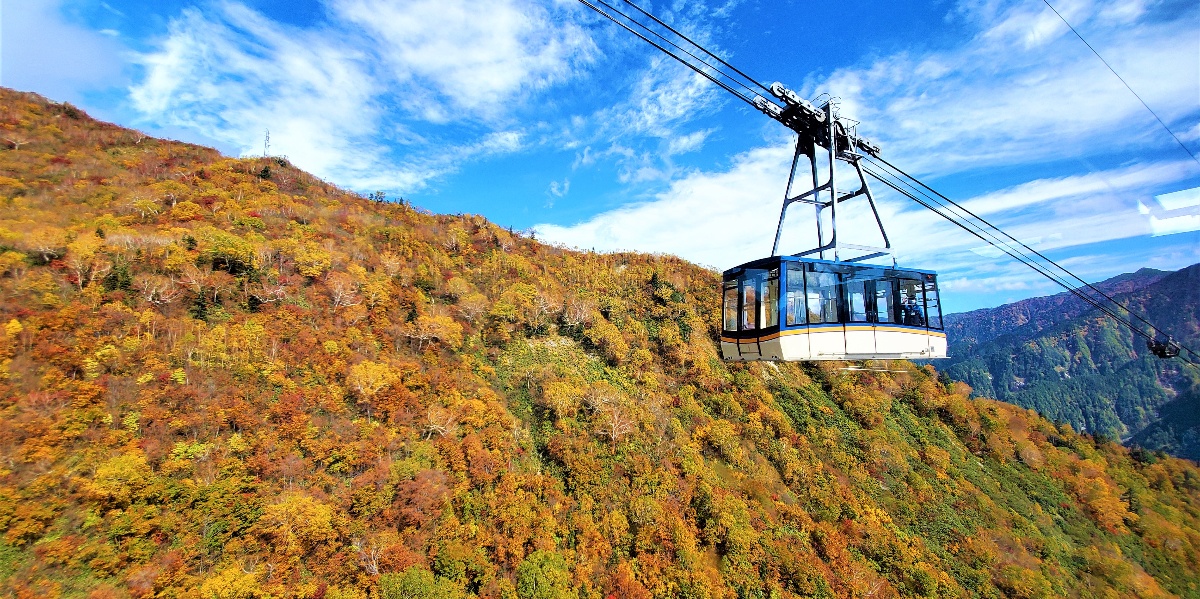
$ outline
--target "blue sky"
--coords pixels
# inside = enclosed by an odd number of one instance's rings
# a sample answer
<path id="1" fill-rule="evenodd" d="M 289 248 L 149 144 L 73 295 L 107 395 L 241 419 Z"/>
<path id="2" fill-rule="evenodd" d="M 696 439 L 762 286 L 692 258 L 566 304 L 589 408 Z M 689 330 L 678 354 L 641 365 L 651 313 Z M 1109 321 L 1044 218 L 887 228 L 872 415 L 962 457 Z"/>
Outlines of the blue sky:
<path id="1" fill-rule="evenodd" d="M 0 0 L 0 84 L 77 104 L 97 117 L 166 137 L 212 145 L 231 155 L 261 155 L 265 130 L 270 130 L 270 152 L 335 183 L 363 192 L 381 190 L 437 212 L 472 212 L 568 246 L 600 250 L 630 249 L 673 254 L 720 269 L 769 254 L 791 154 L 789 132 L 572 0 L 308 0 L 300 1 Z M 889 159 L 1092 281 L 1145 266 L 1173 269 L 1200 262 L 1200 192 L 1200 167 L 1040 0 L 932 0 L 928 2 L 695 0 L 642 4 L 762 82 L 781 81 L 811 98 L 829 92 Z M 1129 82 L 1193 151 L 1200 155 L 1200 6 L 1192 0 L 1057 0 L 1054 4 Z M 881 192 L 881 209 L 900 264 L 940 271 L 950 312 L 988 306 L 1056 291 L 1053 286 L 906 201 Z M 811 247 L 810 221 L 798 210 L 788 220 L 781 249 L 789 253 Z M 869 214 L 843 215 L 850 231 L 871 242 Z"/>

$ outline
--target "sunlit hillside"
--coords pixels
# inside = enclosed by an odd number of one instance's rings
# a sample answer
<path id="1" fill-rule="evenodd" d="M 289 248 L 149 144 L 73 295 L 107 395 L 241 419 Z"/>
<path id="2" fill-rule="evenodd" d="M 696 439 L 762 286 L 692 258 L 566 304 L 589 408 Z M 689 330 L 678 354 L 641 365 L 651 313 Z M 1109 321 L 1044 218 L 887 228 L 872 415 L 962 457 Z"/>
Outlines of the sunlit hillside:
<path id="1" fill-rule="evenodd" d="M 878 371 L 845 371 L 840 364 L 725 364 L 716 352 L 718 274 L 666 256 L 584 253 L 546 246 L 475 216 L 434 216 L 405 205 L 373 202 L 315 179 L 279 159 L 229 159 L 209 149 L 151 138 L 92 120 L 73 107 L 3 89 L 0 93 L 0 375 L 0 595 L 22 597 L 729 598 L 870 597 L 1200 597 L 1200 468 L 1189 462 L 1098 442 L 1005 403 L 969 399 L 969 388 L 906 362 L 877 363 Z"/>

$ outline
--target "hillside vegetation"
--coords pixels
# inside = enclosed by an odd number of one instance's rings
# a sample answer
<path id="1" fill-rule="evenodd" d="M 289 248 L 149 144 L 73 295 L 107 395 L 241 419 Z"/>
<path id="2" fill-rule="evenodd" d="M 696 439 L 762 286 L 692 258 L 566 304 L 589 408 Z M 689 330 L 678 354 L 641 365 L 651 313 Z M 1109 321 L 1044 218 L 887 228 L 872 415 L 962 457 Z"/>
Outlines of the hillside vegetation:
<path id="1" fill-rule="evenodd" d="M 946 317 L 952 358 L 939 365 L 954 379 L 969 382 L 977 395 L 995 398 L 1033 409 L 1052 421 L 1069 423 L 1077 429 L 1127 440 L 1145 448 L 1200 460 L 1200 369 L 1185 366 L 1180 360 L 1159 360 L 1148 351 L 1143 340 L 1067 293 Z M 1200 264 L 1172 273 L 1145 269 L 1097 284 L 1116 299 L 1190 347 L 1200 347 Z"/>
<path id="2" fill-rule="evenodd" d="M 1188 462 L 1097 441 L 1006 403 L 970 399 L 966 384 L 941 382 L 933 368 L 892 361 L 877 371 L 844 371 L 839 364 L 725 364 L 716 352 L 718 275 L 674 258 L 634 254 L 587 254 L 539 244 L 474 216 L 435 216 L 404 205 L 372 202 L 321 182 L 278 159 L 230 159 L 204 148 L 144 137 L 32 95 L 0 91 L 0 195 L 0 595 L 23 597 L 603 598 L 990 597 L 1200 597 L 1200 469 Z"/>

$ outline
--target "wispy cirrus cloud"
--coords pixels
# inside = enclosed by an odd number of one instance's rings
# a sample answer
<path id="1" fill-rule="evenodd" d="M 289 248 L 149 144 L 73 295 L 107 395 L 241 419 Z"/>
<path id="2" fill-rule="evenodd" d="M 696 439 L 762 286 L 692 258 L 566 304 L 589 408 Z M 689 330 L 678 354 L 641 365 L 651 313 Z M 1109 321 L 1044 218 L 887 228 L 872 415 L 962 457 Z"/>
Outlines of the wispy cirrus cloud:
<path id="1" fill-rule="evenodd" d="M 601 18 L 594 17 L 592 33 L 604 36 L 603 44 L 607 55 L 600 60 L 615 61 L 628 51 L 624 64 L 635 66 L 619 76 L 628 92 L 610 99 L 610 105 L 574 119 L 568 131 L 559 141 L 561 145 L 578 151 L 572 170 L 611 162 L 616 166 L 618 182 L 635 189 L 660 186 L 679 176 L 684 170 L 676 164 L 676 157 L 701 150 L 717 130 L 712 124 L 702 124 L 705 120 L 718 114 L 730 104 L 730 97 L 704 77 Z M 700 44 L 721 55 L 722 51 L 716 40 L 725 26 L 737 26 L 725 20 L 742 1 L 710 2 L 697 0 L 690 2 L 675 2 L 653 7 L 658 17 Z M 633 14 L 633 10 L 619 3 L 619 7 Z"/>
<path id="2" fill-rule="evenodd" d="M 149 122 L 187 128 L 234 147 L 245 154 L 263 150 L 264 130 L 270 129 L 274 149 L 321 176 L 344 171 L 359 180 L 382 160 L 383 149 L 368 139 L 381 113 L 371 102 L 380 89 L 364 65 L 365 54 L 332 42 L 325 33 L 280 26 L 241 4 L 223 4 L 218 13 L 206 14 L 189 8 L 171 22 L 168 32 L 156 50 L 139 57 L 146 76 L 129 93 L 134 107 Z M 400 174 L 396 182 L 414 183 L 419 176 Z"/>
<path id="3" fill-rule="evenodd" d="M 548 149 L 579 152 L 573 168 L 615 167 L 621 184 L 660 184 L 679 173 L 673 157 L 701 150 L 715 129 L 696 125 L 696 119 L 711 115 L 728 100 L 705 80 L 667 58 L 646 52 L 576 3 L 548 0 L 323 0 L 326 18 L 305 28 L 283 24 L 237 1 L 225 0 L 202 9 L 188 8 L 172 18 L 165 34 L 137 57 L 142 74 L 130 91 L 132 105 L 148 127 L 190 130 L 240 154 L 261 153 L 265 129 L 270 131 L 270 150 L 323 177 L 359 190 L 381 189 L 402 193 L 437 189 L 432 183 L 485 158 Z M 670 12 L 693 37 L 707 40 L 714 30 L 714 13 L 702 3 L 680 3 Z M 594 34 L 621 41 L 604 51 L 591 39 Z"/>
<path id="4" fill-rule="evenodd" d="M 671 59 L 660 55 L 652 55 L 645 69 L 636 76 L 628 96 L 611 107 L 601 109 L 582 122 L 570 139 L 573 146 L 580 146 L 575 167 L 592 165 L 599 161 L 613 160 L 617 166 L 619 181 L 625 185 L 649 182 L 663 183 L 680 174 L 673 157 L 700 149 L 714 130 L 710 128 L 699 128 L 696 121 L 715 112 L 729 102 L 723 92 L 707 80 Z"/>
<path id="5" fill-rule="evenodd" d="M 590 61 L 596 50 L 590 38 L 580 27 L 549 11 L 553 7 L 519 0 L 410 0 L 402 3 L 382 0 L 333 0 L 329 6 L 341 21 L 368 35 L 376 44 L 376 52 L 382 60 L 387 75 L 407 92 L 398 101 L 427 120 L 440 121 L 455 120 L 463 116 L 495 118 L 507 111 L 505 105 L 523 93 L 541 90 L 570 78 L 577 67 Z"/>
<path id="6" fill-rule="evenodd" d="M 886 56 L 864 66 L 844 68 L 823 79 L 808 81 L 803 89 L 809 94 L 825 91 L 841 98 L 843 111 L 866 123 L 863 131 L 884 143 L 887 154 L 922 172 L 949 172 L 1039 161 L 1094 152 L 1099 144 L 1107 152 L 1153 148 L 1179 150 L 1142 105 L 1041 1 L 1023 0 L 1014 2 L 969 2 L 960 7 L 979 27 L 978 33 L 963 46 L 940 52 Z M 1100 48 L 1108 61 L 1170 125 L 1184 132 L 1200 117 L 1200 51 L 1195 7 L 1180 14 L 1157 14 L 1137 2 L 1080 0 L 1062 3 L 1061 11 Z"/>
<path id="7" fill-rule="evenodd" d="M 36 2 L 6 2 L 3 8 L 3 18 L 0 22 L 0 85 L 20 89 L 33 89 L 61 100 L 79 101 L 80 89 L 108 86 L 122 75 L 121 46 L 104 32 L 96 32 L 65 20 L 59 15 L 61 0 L 43 0 Z"/>
<path id="8" fill-rule="evenodd" d="M 138 59 L 145 76 L 129 92 L 135 108 L 149 123 L 186 128 L 236 148 L 245 155 L 261 151 L 265 128 L 270 130 L 272 153 L 285 154 L 303 168 L 358 189 L 416 190 L 472 159 L 521 150 L 524 138 L 519 125 L 504 120 L 507 110 L 521 105 L 527 95 L 571 76 L 575 65 L 589 60 L 592 44 L 579 28 L 563 24 L 543 6 L 521 0 L 384 2 L 379 0 L 340 0 L 329 3 L 332 19 L 318 27 L 306 29 L 280 24 L 241 4 L 228 1 L 205 13 L 189 8 L 172 20 L 165 38 Z M 432 124 L 452 128 L 454 141 L 447 142 Z"/>

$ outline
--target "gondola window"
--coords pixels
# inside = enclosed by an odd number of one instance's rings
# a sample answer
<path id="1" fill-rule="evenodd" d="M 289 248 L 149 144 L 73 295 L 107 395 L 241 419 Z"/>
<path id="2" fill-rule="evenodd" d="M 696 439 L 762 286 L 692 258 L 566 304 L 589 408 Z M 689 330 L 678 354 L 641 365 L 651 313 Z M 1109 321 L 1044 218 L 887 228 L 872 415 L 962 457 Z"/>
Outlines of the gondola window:
<path id="1" fill-rule="evenodd" d="M 838 287 L 837 274 L 830 272 L 808 272 L 807 282 L 808 322 L 811 324 L 830 323 L 839 323 L 838 310 Z"/>
<path id="2" fill-rule="evenodd" d="M 800 264 L 787 264 L 786 278 L 786 325 L 793 326 L 804 323 L 804 273 Z"/>
<path id="3" fill-rule="evenodd" d="M 742 287 L 743 293 L 741 315 L 742 313 L 741 330 L 753 330 L 757 328 L 756 320 L 757 302 L 757 297 L 755 281 L 751 278 L 742 282 Z"/>
<path id="4" fill-rule="evenodd" d="M 875 318 L 877 323 L 895 323 L 895 307 L 893 304 L 893 282 L 885 280 L 876 280 L 874 283 L 875 307 Z"/>
<path id="5" fill-rule="evenodd" d="M 923 285 L 919 280 L 903 279 L 900 283 L 901 317 L 901 324 L 909 326 L 926 326 Z"/>
<path id="6" fill-rule="evenodd" d="M 850 322 L 867 322 L 866 296 L 865 289 L 865 282 L 861 280 L 850 280 L 845 282 L 846 296 L 848 304 Z"/>
<path id="7" fill-rule="evenodd" d="M 935 280 L 926 280 L 924 283 L 924 290 L 927 320 L 927 326 L 934 329 L 942 329 L 942 322 L 938 291 Z"/>
<path id="8" fill-rule="evenodd" d="M 759 320 L 763 329 L 778 326 L 779 272 L 777 269 L 772 271 L 769 277 L 763 282 L 760 297 L 761 314 Z"/>
<path id="9" fill-rule="evenodd" d="M 736 331 L 738 327 L 738 287 L 735 285 L 724 288 L 724 330 L 731 331 Z"/>

